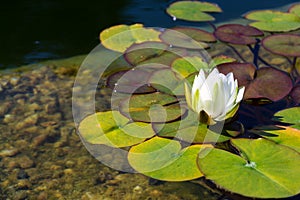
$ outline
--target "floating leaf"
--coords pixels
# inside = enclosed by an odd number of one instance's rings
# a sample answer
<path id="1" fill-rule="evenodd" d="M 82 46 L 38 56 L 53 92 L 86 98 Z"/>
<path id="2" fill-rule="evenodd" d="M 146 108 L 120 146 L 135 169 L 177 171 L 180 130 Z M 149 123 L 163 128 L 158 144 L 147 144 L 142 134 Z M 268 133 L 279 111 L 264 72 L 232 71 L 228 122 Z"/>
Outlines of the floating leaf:
<path id="1" fill-rule="evenodd" d="M 280 198 L 292 196 L 298 194 L 300 191 L 300 154 L 297 152 L 289 148 L 264 139 L 232 139 L 231 141 L 234 146 L 241 152 L 241 156 L 222 150 L 214 148 L 207 148 L 201 151 L 200 152 L 198 162 L 200 170 L 204 174 L 206 178 L 211 180 L 220 187 L 232 192 L 240 194 L 248 197 L 267 198 Z"/>
<path id="2" fill-rule="evenodd" d="M 109 49 L 120 52 L 123 52 L 134 43 L 141 43 L 147 41 L 160 41 L 159 36 L 160 32 L 150 28 L 144 28 L 142 24 L 135 24 L 130 26 L 126 25 L 116 25 L 104 30 L 100 33 L 100 38 L 102 45 Z"/>
<path id="3" fill-rule="evenodd" d="M 294 4 L 296 5 L 291 6 L 288 11 L 290 13 L 292 13 L 300 17 L 300 4 Z"/>
<path id="4" fill-rule="evenodd" d="M 167 13 L 175 19 L 177 18 L 189 21 L 214 21 L 215 19 L 211 15 L 204 13 L 207 12 L 222 12 L 222 11 L 218 6 L 218 5 L 206 2 L 190 1 L 177 1 L 179 2 L 172 3 L 167 9 Z"/>
<path id="5" fill-rule="evenodd" d="M 262 40 L 262 44 L 265 49 L 275 54 L 286 56 L 299 57 L 300 55 L 300 37 L 299 35 L 289 34 L 278 34 L 276 35 L 271 35 L 267 37 Z"/>
<path id="6" fill-rule="evenodd" d="M 170 45 L 170 46 L 174 46 L 179 47 L 191 49 L 202 49 L 210 47 L 206 43 L 202 42 L 201 37 L 202 31 L 200 32 L 199 30 L 200 36 L 199 34 L 200 37 L 195 36 L 197 35 L 187 35 L 186 33 L 170 29 L 166 29 L 160 36 L 160 39 L 164 42 Z"/>
<path id="7" fill-rule="evenodd" d="M 127 117 L 135 121 L 150 122 L 166 122 L 174 120 L 178 118 L 185 113 L 186 109 L 178 103 L 178 99 L 176 97 L 166 94 L 156 92 L 156 93 L 136 95 L 131 96 L 129 99 L 123 101 L 120 106 L 121 113 Z"/>
<path id="8" fill-rule="evenodd" d="M 168 47 L 165 43 L 159 42 L 145 42 L 138 44 L 134 44 L 128 48 L 127 49 L 125 52 L 125 57 L 128 62 L 134 65 L 138 65 L 138 64 L 143 62 L 154 57 L 157 57 L 164 53 L 165 51 Z"/>
<path id="9" fill-rule="evenodd" d="M 270 140 L 278 144 L 286 146 L 291 148 L 299 152 L 300 154 L 300 130 L 295 128 L 280 126 L 276 126 L 277 128 L 278 129 L 272 128 L 270 130 L 266 127 L 267 128 L 263 128 L 260 130 L 255 132 L 265 138 Z M 300 116 L 299 114 L 298 119 Z"/>
<path id="10" fill-rule="evenodd" d="M 291 92 L 290 95 L 293 100 L 296 104 L 300 104 L 300 85 L 298 85 L 294 87 Z"/>
<path id="11" fill-rule="evenodd" d="M 214 33 L 217 38 L 222 41 L 225 42 L 233 44 L 243 45 L 254 44 L 257 42 L 255 37 L 258 36 L 262 36 L 263 32 L 255 28 L 249 26 L 245 26 L 240 24 L 226 24 L 221 26 L 220 26 L 216 29 Z"/>
<path id="12" fill-rule="evenodd" d="M 153 127 L 158 136 L 172 138 L 174 137 L 182 141 L 184 141 L 190 143 L 212 143 L 228 141 L 231 138 L 222 134 L 221 135 L 222 129 L 218 130 L 219 129 L 212 126 L 208 127 L 207 126 L 206 124 L 200 124 L 198 120 L 198 114 L 189 110 L 187 116 L 178 121 L 162 124 L 153 124 Z M 216 125 L 216 127 L 220 126 Z M 217 132 L 215 131 L 219 131 L 219 133 Z"/>
<path id="13" fill-rule="evenodd" d="M 196 162 L 199 151 L 204 147 L 211 146 L 209 145 L 193 145 L 182 149 L 180 143 L 177 141 L 163 138 L 159 137 L 155 137 L 131 148 L 128 155 L 128 159 L 131 166 L 137 171 L 153 178 L 166 181 L 183 181 L 190 180 L 198 178 L 202 176 L 202 174 L 199 170 Z"/>
<path id="14" fill-rule="evenodd" d="M 147 138 L 154 136 L 155 134 L 150 124 L 139 122 L 129 122 L 129 119 L 125 117 L 116 111 L 108 111 L 106 112 L 99 112 L 95 114 L 89 116 L 84 119 L 80 122 L 78 130 L 81 136 L 88 142 L 92 144 L 104 144 L 110 146 L 118 147 L 122 147 L 131 146 L 143 142 Z"/>
<path id="15" fill-rule="evenodd" d="M 128 94 L 145 93 L 149 93 L 154 92 L 157 90 L 156 89 L 148 85 L 148 81 L 152 73 L 148 71 L 144 70 L 140 68 L 136 68 L 138 69 L 122 71 L 115 73 L 110 76 L 109 77 L 107 81 L 107 86 L 117 92 L 130 93 Z"/>
<path id="16" fill-rule="evenodd" d="M 199 72 L 201 68 L 202 69 L 208 70 L 209 68 L 207 63 L 200 57 L 196 56 L 191 56 L 193 57 L 184 57 L 176 59 L 172 64 L 172 69 L 178 73 L 183 77 L 187 77 L 192 74 L 196 72 Z"/>
<path id="17" fill-rule="evenodd" d="M 291 108 L 285 109 L 277 112 L 277 113 L 274 114 L 274 120 L 276 120 L 285 123 L 291 124 L 291 127 L 296 128 L 300 130 L 300 107 L 293 107 Z"/>
<path id="18" fill-rule="evenodd" d="M 294 30 L 300 28 L 300 17 L 294 14 L 277 11 L 267 10 L 262 10 L 260 11 L 253 11 L 244 16 L 246 17 L 245 18 L 252 20 L 258 21 L 259 22 L 254 22 L 249 24 L 249 25 L 257 28 L 264 31 L 277 32 L 286 32 Z"/>
<path id="19" fill-rule="evenodd" d="M 234 58 L 228 56 L 222 55 L 214 57 L 210 64 L 211 67 L 213 67 L 217 66 L 221 64 L 230 63 L 232 63 L 238 61 Z"/>
<path id="20" fill-rule="evenodd" d="M 264 67 L 259 69 L 255 71 L 255 67 L 251 64 L 245 63 L 229 63 L 227 64 L 223 64 L 218 66 L 219 72 L 226 74 L 230 72 L 233 72 L 235 78 L 238 80 L 239 86 L 245 86 L 246 88 L 244 96 L 244 99 L 259 99 L 266 98 L 272 101 L 277 101 L 283 98 L 288 95 L 292 88 L 292 82 L 289 76 L 285 73 L 279 70 L 272 68 L 268 67 Z"/>
<path id="21" fill-rule="evenodd" d="M 234 78 L 238 80 L 238 83 L 239 87 L 244 86 L 248 86 L 253 79 L 254 75 L 255 75 L 256 69 L 254 65 L 249 63 L 224 63 L 226 64 L 222 64 L 217 67 L 220 72 L 224 74 L 229 74 L 227 73 L 233 72 L 234 76 Z"/>
<path id="22" fill-rule="evenodd" d="M 149 80 L 149 82 L 151 85 L 153 87 L 162 92 L 169 94 L 179 96 L 177 95 L 183 96 L 184 94 L 184 82 L 185 80 L 181 76 L 170 69 L 163 69 L 153 73 Z"/>

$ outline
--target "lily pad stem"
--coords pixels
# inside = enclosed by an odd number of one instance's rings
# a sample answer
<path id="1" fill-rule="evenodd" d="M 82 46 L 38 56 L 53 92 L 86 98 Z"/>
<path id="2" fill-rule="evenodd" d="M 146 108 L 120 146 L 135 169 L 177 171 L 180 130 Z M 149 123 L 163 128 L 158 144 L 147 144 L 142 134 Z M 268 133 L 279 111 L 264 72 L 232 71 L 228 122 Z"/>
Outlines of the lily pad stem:
<path id="1" fill-rule="evenodd" d="M 215 25 L 211 22 L 207 22 L 209 26 L 211 26 L 215 32 L 216 28 L 217 29 Z"/>

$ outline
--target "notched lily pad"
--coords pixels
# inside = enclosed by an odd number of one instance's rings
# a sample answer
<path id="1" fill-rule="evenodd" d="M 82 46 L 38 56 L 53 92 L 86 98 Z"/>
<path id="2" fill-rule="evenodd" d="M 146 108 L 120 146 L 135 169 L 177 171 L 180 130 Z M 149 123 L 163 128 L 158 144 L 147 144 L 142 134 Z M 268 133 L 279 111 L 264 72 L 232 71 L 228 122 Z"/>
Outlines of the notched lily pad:
<path id="1" fill-rule="evenodd" d="M 146 94 L 134 95 L 127 99 L 122 102 L 120 106 L 121 113 L 125 116 L 135 121 L 150 122 L 166 122 L 174 120 L 178 118 L 186 112 L 186 108 L 179 103 L 177 98 L 173 96 L 167 94 L 156 92 L 157 93 Z"/>
<path id="2" fill-rule="evenodd" d="M 149 28 L 144 28 L 142 24 L 135 24 L 130 26 L 126 25 L 116 25 L 104 30 L 100 33 L 100 40 L 103 46 L 104 46 L 109 49 L 120 52 L 123 52 L 134 43 L 141 43 L 147 41 L 160 41 L 159 36 L 160 32 L 156 30 Z"/>
<path id="3" fill-rule="evenodd" d="M 211 146 L 209 145 L 194 145 L 187 147 L 183 149 L 178 141 L 168 139 L 159 137 L 155 137 L 145 142 L 131 148 L 128 155 L 128 160 L 131 166 L 137 171 L 153 178 L 166 181 L 183 181 L 195 179 L 203 176 L 199 170 L 196 162 L 199 151 L 204 147 Z"/>
<path id="4" fill-rule="evenodd" d="M 289 9 L 288 12 L 291 13 L 295 14 L 300 17 L 300 4 L 294 4 L 296 5 L 292 5 Z"/>
<path id="5" fill-rule="evenodd" d="M 289 148 L 261 138 L 262 139 L 231 139 L 232 145 L 236 147 L 240 152 L 241 156 L 222 150 L 214 148 L 207 148 L 201 151 L 200 151 L 198 160 L 199 168 L 206 178 L 211 180 L 220 187 L 232 192 L 240 194 L 247 197 L 266 198 L 282 198 L 292 196 L 298 194 L 300 190 L 300 154 L 297 152 Z"/>
<path id="6" fill-rule="evenodd" d="M 204 12 L 222 12 L 221 8 L 218 5 L 206 2 L 192 1 L 178 1 L 176 2 L 171 4 L 167 9 L 167 13 L 171 16 L 172 16 L 174 20 L 179 19 L 181 19 L 189 21 L 212 21 L 216 20 L 210 15 Z"/>
<path id="7" fill-rule="evenodd" d="M 291 148 L 295 150 L 300 153 L 300 130 L 298 129 L 293 128 L 284 126 L 274 126 L 278 128 L 277 129 L 272 127 L 269 130 L 268 127 L 262 128 L 261 130 L 255 131 L 255 133 L 278 144 L 286 146 Z M 299 118 L 300 116 L 300 112 L 298 117 Z"/>
<path id="8" fill-rule="evenodd" d="M 168 47 L 169 46 L 164 43 L 160 42 L 145 42 L 138 44 L 134 44 L 127 49 L 124 56 L 126 60 L 130 63 L 134 65 L 137 65 L 150 59 L 156 57 L 158 57 L 163 54 Z"/>
<path id="9" fill-rule="evenodd" d="M 163 69 L 153 73 L 149 80 L 150 85 L 158 90 L 158 91 L 166 93 L 171 95 L 182 96 L 184 95 L 184 81 L 185 81 L 182 76 L 181 76 L 170 69 Z"/>
<path id="10" fill-rule="evenodd" d="M 174 71 L 179 74 L 183 77 L 187 77 L 196 72 L 199 72 L 200 70 L 201 69 L 208 70 L 209 68 L 208 64 L 200 57 L 196 56 L 187 56 L 185 57 L 179 58 L 174 61 L 171 66 Z"/>
<path id="11" fill-rule="evenodd" d="M 254 44 L 257 42 L 255 37 L 258 36 L 262 36 L 263 32 L 253 27 L 241 25 L 242 24 L 228 24 L 220 26 L 215 30 L 214 35 L 221 41 L 233 44 L 243 45 Z"/>
<path id="12" fill-rule="evenodd" d="M 198 37 L 196 33 L 197 32 L 196 30 L 192 30 L 186 31 L 181 30 L 167 29 L 159 36 L 162 41 L 172 46 L 184 48 L 193 49 L 204 49 L 209 47 L 209 45 L 204 42 L 202 42 L 201 35 L 205 34 L 204 33 L 204 31 L 198 31 L 199 35 Z M 207 33 L 203 39 L 207 38 Z"/>
<path id="13" fill-rule="evenodd" d="M 122 147 L 131 146 L 142 142 L 146 139 L 151 137 L 155 135 L 155 134 L 150 124 L 139 122 L 129 122 L 129 119 L 120 114 L 118 111 L 108 111 L 106 112 L 99 112 L 89 116 L 83 119 L 80 123 L 78 129 L 81 136 L 88 142 L 92 144 L 104 144 L 109 146 L 118 147 Z"/>
<path id="14" fill-rule="evenodd" d="M 277 112 L 277 113 L 274 114 L 274 120 L 279 121 L 281 122 L 290 124 L 291 127 L 296 128 L 300 130 L 300 107 L 291 107 L 293 108 L 288 108 Z"/>
<path id="15" fill-rule="evenodd" d="M 300 55 L 300 37 L 299 35 L 291 34 L 278 34 L 276 35 L 271 35 L 267 37 L 262 40 L 262 44 L 265 49 L 275 54 L 284 56 L 299 57 Z"/>
<path id="16" fill-rule="evenodd" d="M 294 30 L 300 28 L 300 17 L 292 13 L 287 13 L 278 11 L 266 10 L 263 10 L 259 11 L 253 11 L 245 15 L 245 19 L 246 18 L 250 20 L 254 20 L 258 22 L 255 22 L 249 24 L 249 25 L 257 28 L 264 31 L 275 32 L 286 32 Z"/>
<path id="17" fill-rule="evenodd" d="M 230 72 L 233 72 L 235 78 L 238 80 L 239 86 L 245 86 L 246 88 L 244 96 L 244 99 L 262 99 L 266 98 L 272 101 L 277 101 L 283 98 L 288 95 L 291 90 L 293 86 L 292 81 L 289 76 L 285 73 L 279 70 L 272 68 L 268 67 L 264 67 L 257 70 L 255 68 L 252 64 L 244 63 L 229 63 L 227 64 L 223 64 L 218 66 L 219 72 L 226 74 Z"/>
<path id="18" fill-rule="evenodd" d="M 212 126 L 209 127 L 205 124 L 199 124 L 198 117 L 196 113 L 189 110 L 187 116 L 183 116 L 182 119 L 177 121 L 163 124 L 153 124 L 153 128 L 158 136 L 170 138 L 176 138 L 183 141 L 190 143 L 195 143 L 199 144 L 208 143 L 213 144 L 217 142 L 222 142 L 227 141 L 231 138 L 227 135 L 221 134 L 222 130 L 218 130 Z M 221 132 L 219 133 L 215 131 Z M 215 126 L 218 127 L 218 125 Z"/>
<path id="19" fill-rule="evenodd" d="M 130 94 L 149 93 L 154 92 L 157 90 L 155 88 L 151 87 L 148 83 L 148 81 L 152 74 L 151 72 L 138 68 L 134 70 L 127 70 L 118 72 L 111 75 L 107 80 L 107 86 L 109 87 L 116 92 L 128 93 Z"/>

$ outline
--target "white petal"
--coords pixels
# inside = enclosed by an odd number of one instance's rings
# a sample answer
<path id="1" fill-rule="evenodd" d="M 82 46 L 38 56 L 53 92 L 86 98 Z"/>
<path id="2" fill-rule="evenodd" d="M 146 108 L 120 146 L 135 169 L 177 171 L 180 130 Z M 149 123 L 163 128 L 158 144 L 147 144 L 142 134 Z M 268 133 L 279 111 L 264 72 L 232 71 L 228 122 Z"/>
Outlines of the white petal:
<path id="1" fill-rule="evenodd" d="M 194 95 L 196 90 L 201 88 L 201 87 L 205 81 L 205 74 L 203 70 L 201 69 L 198 75 L 196 75 L 193 83 L 192 90 L 192 96 Z"/>
<path id="2" fill-rule="evenodd" d="M 245 89 L 245 87 L 241 87 L 238 92 L 236 99 L 236 102 L 239 103 L 243 98 L 244 93 Z"/>

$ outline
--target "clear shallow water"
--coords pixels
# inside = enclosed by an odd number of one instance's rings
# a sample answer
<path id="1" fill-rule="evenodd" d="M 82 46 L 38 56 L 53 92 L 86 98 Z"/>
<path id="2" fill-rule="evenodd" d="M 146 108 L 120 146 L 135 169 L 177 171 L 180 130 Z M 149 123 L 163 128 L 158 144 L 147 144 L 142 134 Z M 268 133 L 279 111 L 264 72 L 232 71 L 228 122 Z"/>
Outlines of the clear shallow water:
<path id="1" fill-rule="evenodd" d="M 0 69 L 11 68 L 44 60 L 63 58 L 81 54 L 85 54 L 89 52 L 99 43 L 98 36 L 101 30 L 110 26 L 122 23 L 129 24 L 139 22 L 148 26 L 171 27 L 177 25 L 188 25 L 182 21 L 173 22 L 171 18 L 165 12 L 166 7 L 175 0 L 122 0 L 116 1 L 106 0 L 102 1 L 92 0 L 86 2 L 65 0 L 48 0 L 44 1 L 32 0 L 23 1 L 19 0 L 15 1 L 3 1 L 0 8 L 1 17 L 0 18 L 1 29 L 0 34 Z M 233 0 L 207 0 L 216 3 L 223 9 L 224 13 L 214 15 L 216 18 L 216 22 L 226 21 L 232 19 L 237 18 L 246 12 L 255 9 L 262 9 L 280 7 L 288 4 L 298 2 L 293 0 L 249 0 L 245 1 Z M 191 25 L 199 25 L 197 22 Z"/>

